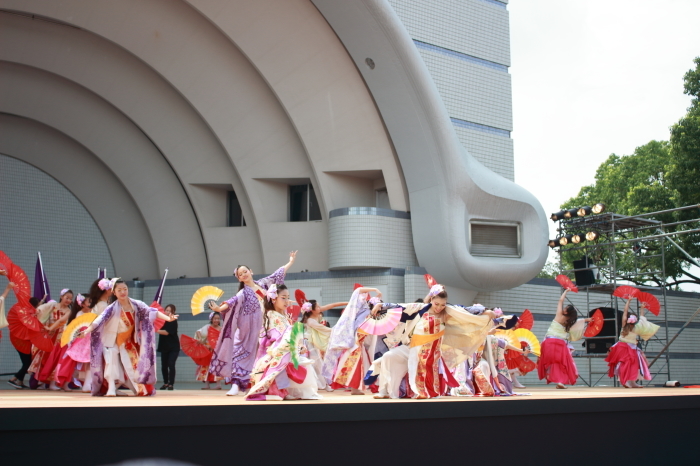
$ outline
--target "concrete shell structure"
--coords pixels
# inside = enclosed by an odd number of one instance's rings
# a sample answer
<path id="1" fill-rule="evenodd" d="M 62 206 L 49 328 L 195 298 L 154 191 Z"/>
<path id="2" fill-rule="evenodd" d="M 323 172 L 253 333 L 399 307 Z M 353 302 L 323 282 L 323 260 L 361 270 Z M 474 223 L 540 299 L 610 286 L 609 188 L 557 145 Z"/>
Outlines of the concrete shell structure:
<path id="1" fill-rule="evenodd" d="M 270 272 L 285 261 L 288 250 L 300 250 L 296 269 L 315 271 L 422 266 L 466 301 L 480 291 L 507 289 L 524 283 L 538 273 L 546 258 L 546 220 L 539 202 L 522 188 L 478 162 L 462 145 L 454 121 L 419 49 L 397 14 L 402 5 L 381 0 L 261 0 L 121 1 L 117 2 L 1 0 L 0 11 L 0 154 L 25 162 L 55 179 L 87 210 L 105 241 L 116 276 L 154 279 L 168 266 L 171 276 L 210 277 L 229 275 L 236 264 L 246 263 L 257 272 Z M 289 186 L 312 185 L 321 215 L 318 221 L 289 222 Z M 230 192 L 235 192 L 246 226 L 228 227 L 227 214 Z M 492 15 L 508 19 L 503 1 L 471 0 L 473 10 L 504 7 Z M 488 60 L 508 60 L 490 56 L 488 47 L 481 52 Z M 382 207 L 377 204 L 379 190 L 385 197 Z M 373 238 L 363 231 L 382 231 Z M 361 219 L 357 207 L 366 209 Z"/>

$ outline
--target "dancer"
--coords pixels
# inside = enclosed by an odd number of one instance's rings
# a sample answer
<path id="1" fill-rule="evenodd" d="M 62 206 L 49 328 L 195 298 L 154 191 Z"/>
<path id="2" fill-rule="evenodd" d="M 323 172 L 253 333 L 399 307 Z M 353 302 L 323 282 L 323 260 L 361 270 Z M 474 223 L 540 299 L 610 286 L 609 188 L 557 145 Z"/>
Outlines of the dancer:
<path id="1" fill-rule="evenodd" d="M 498 329 L 494 328 L 489 333 L 482 349 L 478 352 L 474 362 L 474 366 L 478 366 L 478 370 L 474 369 L 475 381 L 474 385 L 479 393 L 483 396 L 510 396 L 514 394 L 513 389 L 513 382 L 507 366 L 505 352 L 508 351 L 517 353 L 523 356 L 529 355 L 529 350 L 516 347 L 510 344 L 504 339 L 493 334 Z"/>
<path id="2" fill-rule="evenodd" d="M 37 312 L 37 316 L 39 320 L 44 326 L 54 344 L 53 350 L 48 352 L 37 349 L 33 349 L 33 356 L 29 371 L 38 383 L 49 384 L 49 390 L 62 390 L 56 384 L 54 379 L 55 369 L 62 355 L 60 343 L 61 337 L 71 310 L 71 305 L 73 298 L 73 294 L 72 290 L 66 288 L 61 290 L 60 297 L 58 302 L 49 302 L 38 307 Z"/>
<path id="3" fill-rule="evenodd" d="M 540 380 L 546 379 L 548 384 L 555 383 L 557 389 L 567 389 L 566 384 L 574 385 L 578 377 L 578 371 L 572 356 L 573 348 L 570 343 L 578 340 L 583 336 L 584 322 L 590 322 L 591 318 L 577 319 L 577 310 L 573 305 L 563 306 L 568 290 L 564 290 L 559 300 L 555 317 L 551 324 L 541 345 L 541 352 L 538 362 L 538 375 Z"/>
<path id="4" fill-rule="evenodd" d="M 622 318 L 624 325 L 620 334 L 619 340 L 611 349 L 605 360 L 609 367 L 608 377 L 617 376 L 621 384 L 626 388 L 644 388 L 636 381 L 640 379 L 652 380 L 644 353 L 637 343 L 637 337 L 641 337 L 645 341 L 652 337 L 659 330 L 659 326 L 647 320 L 644 316 L 645 304 L 641 302 L 640 318 L 628 311 L 632 300 L 628 299 L 625 305 Z"/>
<path id="5" fill-rule="evenodd" d="M 24 378 L 28 372 L 32 359 L 31 344 L 29 340 L 19 338 L 12 333 L 12 329 L 10 331 L 11 342 L 13 338 L 14 338 L 28 345 L 28 351 L 25 353 L 17 349 L 22 364 L 20 369 L 7 383 L 17 389 L 30 388 L 24 384 Z M 39 305 L 39 299 L 30 296 L 29 303 L 33 311 L 32 315 L 36 317 L 36 310 Z M 9 313 L 13 313 L 12 309 Z"/>
<path id="6" fill-rule="evenodd" d="M 180 343 L 177 333 L 178 327 L 178 323 L 175 319 L 174 321 L 166 322 L 161 329 L 157 330 L 159 337 L 157 351 L 161 353 L 161 366 L 164 382 L 160 389 L 174 390 L 175 377 L 176 373 L 176 363 L 180 350 Z M 172 304 L 167 304 L 164 310 L 166 315 L 171 316 L 176 314 L 176 306 Z"/>
<path id="7" fill-rule="evenodd" d="M 358 332 L 358 328 L 370 313 L 370 305 L 378 304 L 382 295 L 378 288 L 360 287 L 355 289 L 346 307 L 338 321 L 332 330 L 322 368 L 322 375 L 330 387 L 334 389 L 347 387 L 351 388 L 353 395 L 364 395 L 364 376 L 372 362 L 373 358 L 376 336 Z M 369 293 L 375 293 L 375 297 L 371 298 Z"/>
<path id="8" fill-rule="evenodd" d="M 209 348 L 214 351 L 209 342 L 210 334 L 217 336 L 216 341 L 221 329 L 221 317 L 219 313 L 211 312 L 209 316 L 209 323 L 195 332 L 195 339 Z M 216 376 L 209 371 L 209 364 L 206 365 L 198 365 L 196 372 L 196 380 L 204 383 L 206 385 L 201 389 L 206 390 L 211 389 L 211 383 L 215 383 L 214 389 L 221 390 L 221 381 L 223 377 Z"/>
<path id="9" fill-rule="evenodd" d="M 220 305 L 210 304 L 211 310 L 221 313 L 224 319 L 221 334 L 210 363 L 210 372 L 216 376 L 225 377 L 232 383 L 232 388 L 226 394 L 232 396 L 249 387 L 250 381 L 250 373 L 254 365 L 258 342 L 259 331 L 262 325 L 264 311 L 265 293 L 272 284 L 282 285 L 287 271 L 294 263 L 297 251 L 290 252 L 289 262 L 269 276 L 257 281 L 253 281 L 253 271 L 245 265 L 240 265 L 235 269 L 234 274 L 240 282 L 238 293 Z"/>
<path id="10" fill-rule="evenodd" d="M 92 312 L 98 315 L 102 314 L 108 305 L 110 297 L 112 296 L 111 284 L 109 279 L 103 278 L 94 281 L 91 285 L 89 295 L 89 299 Z"/>
<path id="11" fill-rule="evenodd" d="M 407 396 L 422 399 L 438 397 L 445 393 L 448 387 L 458 387 L 459 383 L 454 378 L 450 370 L 462 362 L 480 346 L 489 330 L 494 326 L 493 319 L 496 315 L 491 311 L 483 311 L 479 316 L 466 311 L 464 307 L 447 305 L 447 293 L 443 285 L 435 284 L 430 290 L 425 299 L 427 303 L 393 304 L 387 303 L 375 306 L 372 311 L 376 315 L 380 310 L 399 307 L 403 309 L 401 322 L 386 340 L 399 342 L 380 358 L 373 366 L 373 375 L 379 375 L 379 391 L 375 398 L 399 398 L 401 383 L 408 376 Z"/>
<path id="12" fill-rule="evenodd" d="M 148 307 L 144 302 L 129 298 L 127 285 L 122 279 L 114 278 L 111 288 L 116 300 L 105 309 L 90 325 L 80 337 L 91 333 L 91 352 L 92 396 L 99 396 L 105 394 L 110 397 L 117 396 L 117 387 L 124 382 L 136 396 L 155 395 L 156 372 L 155 367 L 155 331 L 153 322 L 157 317 L 167 322 L 177 320 L 177 315 L 168 316 L 153 308 Z M 106 391 L 103 385 L 103 381 L 107 382 Z"/>
<path id="13" fill-rule="evenodd" d="M 303 324 L 299 323 L 291 324 L 285 312 L 290 303 L 289 291 L 285 285 L 279 286 L 272 284 L 266 293 L 264 324 L 261 333 L 257 360 L 251 374 L 251 388 L 246 399 L 253 401 L 293 399 L 318 399 L 322 398 L 317 392 L 316 376 L 313 371 L 307 369 L 313 362 L 302 356 L 306 351 L 303 345 Z"/>
<path id="14" fill-rule="evenodd" d="M 330 309 L 347 306 L 348 302 L 342 302 L 334 303 L 324 306 L 320 306 L 316 300 L 310 300 L 302 305 L 302 318 L 301 322 L 304 326 L 304 332 L 305 344 L 309 354 L 309 359 L 313 360 L 313 369 L 316 375 L 318 387 L 329 391 L 333 391 L 321 374 L 324 358 L 332 330 L 328 327 L 323 319 L 323 313 Z"/>
<path id="15" fill-rule="evenodd" d="M 72 359 L 68 353 L 70 345 L 66 345 L 61 348 L 61 354 L 55 370 L 55 384 L 65 390 L 70 382 L 73 378 L 76 369 L 80 364 L 81 374 L 78 378 L 84 383 L 86 377 L 89 377 L 89 371 L 86 364 Z M 66 322 L 66 326 L 70 324 L 75 318 L 87 313 L 91 313 L 90 304 L 90 299 L 79 293 L 76 297 L 71 307 L 71 311 Z"/>

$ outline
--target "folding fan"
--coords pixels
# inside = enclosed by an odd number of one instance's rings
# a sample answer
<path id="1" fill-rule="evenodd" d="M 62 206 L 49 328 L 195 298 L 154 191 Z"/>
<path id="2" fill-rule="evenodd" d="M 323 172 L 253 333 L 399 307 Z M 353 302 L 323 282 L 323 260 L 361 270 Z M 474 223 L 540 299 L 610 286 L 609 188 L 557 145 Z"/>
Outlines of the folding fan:
<path id="1" fill-rule="evenodd" d="M 214 329 L 214 328 L 210 326 L 207 333 L 207 342 L 208 344 L 212 349 L 215 348 L 218 342 L 219 337 L 220 333 L 220 329 Z"/>
<path id="2" fill-rule="evenodd" d="M 289 318 L 290 322 L 296 322 L 298 319 L 301 312 L 301 307 L 297 305 L 290 305 L 286 310 L 287 317 Z"/>
<path id="3" fill-rule="evenodd" d="M 0 263 L 4 264 L 4 267 L 0 267 L 0 269 L 5 270 L 9 272 L 8 268 L 10 267 L 13 262 L 3 251 L 0 251 Z"/>
<path id="4" fill-rule="evenodd" d="M 203 358 L 211 354 L 212 350 L 202 343 L 197 340 L 193 338 L 183 334 L 180 338 L 181 347 L 182 351 L 194 360 L 195 359 Z"/>
<path id="5" fill-rule="evenodd" d="M 8 271 L 8 267 L 1 261 L 0 262 L 0 271 Z"/>
<path id="6" fill-rule="evenodd" d="M 639 291 L 636 296 L 639 302 L 644 303 L 645 307 L 652 313 L 656 316 L 658 316 L 660 312 L 660 304 L 657 298 L 653 295 L 649 293 Z"/>
<path id="7" fill-rule="evenodd" d="M 505 340 L 509 344 L 515 347 L 520 347 L 520 342 L 515 337 L 512 330 L 499 330 L 494 333 L 495 337 Z"/>
<path id="8" fill-rule="evenodd" d="M 8 279 L 16 284 L 13 290 L 18 301 L 23 302 L 27 302 L 31 296 L 31 286 L 26 274 L 18 265 L 13 263 L 8 271 Z"/>
<path id="9" fill-rule="evenodd" d="M 31 342 L 27 339 L 19 339 L 14 336 L 12 332 L 10 332 L 10 341 L 14 348 L 21 353 L 26 354 L 31 354 L 31 346 L 32 348 Z"/>
<path id="10" fill-rule="evenodd" d="M 518 328 L 523 328 L 531 331 L 534 324 L 534 318 L 531 312 L 526 308 L 523 313 L 519 317 Z"/>
<path id="11" fill-rule="evenodd" d="M 355 283 L 353 289 L 353 291 L 357 289 L 362 287 L 362 285 L 358 283 Z"/>
<path id="12" fill-rule="evenodd" d="M 359 330 L 366 334 L 375 335 L 384 335 L 392 331 L 397 326 L 400 321 L 403 310 L 400 308 L 394 308 L 380 313 L 376 316 L 368 316 L 366 320 L 359 326 Z"/>
<path id="13" fill-rule="evenodd" d="M 215 305 L 225 291 L 213 286 L 205 286 L 198 289 L 194 294 L 191 301 L 192 314 L 197 315 L 203 312 L 210 312 L 209 303 L 213 301 Z"/>
<path id="14" fill-rule="evenodd" d="M 536 369 L 538 365 L 535 363 L 526 356 L 514 351 L 506 351 L 505 356 L 507 367 L 510 369 L 517 369 L 524 375 Z M 524 342 L 520 345 L 522 349 L 527 348 L 527 344 Z"/>
<path id="15" fill-rule="evenodd" d="M 43 329 L 43 325 L 39 322 L 31 305 L 21 303 L 17 303 L 11 307 L 7 317 L 10 331 L 15 334 L 15 337 L 21 339 L 29 339 L 30 332 L 35 331 L 39 331 Z"/>
<path id="16" fill-rule="evenodd" d="M 577 287 L 567 276 L 563 275 L 559 275 L 556 277 L 556 281 L 564 288 L 575 293 L 578 293 L 578 289 Z"/>
<path id="17" fill-rule="evenodd" d="M 153 323 L 154 325 L 154 330 L 157 331 L 161 329 L 162 328 L 166 321 L 160 318 L 156 318 Z M 165 312 L 161 304 L 156 301 L 153 301 L 150 306 L 151 308 L 155 308 L 156 309 L 162 313 L 165 314 Z"/>
<path id="18" fill-rule="evenodd" d="M 87 329 L 93 321 L 97 318 L 97 314 L 91 313 L 87 313 L 75 318 L 70 324 L 68 324 L 64 330 L 61 339 L 61 345 L 62 347 L 68 344 L 79 337 L 77 335 Z"/>
<path id="19" fill-rule="evenodd" d="M 300 289 L 296 289 L 298 290 L 295 290 L 295 298 L 298 305 L 301 306 L 308 301 L 306 297 L 304 292 Z"/>
<path id="20" fill-rule="evenodd" d="M 539 357 L 540 355 L 540 343 L 536 336 L 529 330 L 522 328 L 520 328 L 512 331 L 514 335 L 517 340 L 522 343 L 526 343 L 527 347 L 529 347 L 530 352 L 534 354 Z"/>
<path id="21" fill-rule="evenodd" d="M 604 317 L 600 309 L 597 309 L 594 313 L 592 317 L 592 321 L 588 323 L 588 325 L 584 333 L 584 337 L 594 337 L 598 335 L 602 329 L 604 324 Z"/>
<path id="22" fill-rule="evenodd" d="M 70 358 L 77 362 L 86 363 L 90 362 L 91 350 L 91 340 L 90 336 L 83 336 L 85 337 L 77 338 L 72 341 L 66 353 Z"/>
<path id="23" fill-rule="evenodd" d="M 636 295 L 641 291 L 633 286 L 621 286 L 617 287 L 613 293 L 613 296 L 619 297 L 623 299 L 630 299 L 637 296 Z"/>
<path id="24" fill-rule="evenodd" d="M 430 275 L 430 274 L 426 274 L 425 273 L 424 278 L 429 289 L 430 289 L 435 285 L 439 283 Z"/>
<path id="25" fill-rule="evenodd" d="M 49 352 L 53 350 L 54 344 L 49 335 L 46 331 L 41 331 L 37 332 L 30 332 L 30 340 L 33 345 L 42 351 Z"/>

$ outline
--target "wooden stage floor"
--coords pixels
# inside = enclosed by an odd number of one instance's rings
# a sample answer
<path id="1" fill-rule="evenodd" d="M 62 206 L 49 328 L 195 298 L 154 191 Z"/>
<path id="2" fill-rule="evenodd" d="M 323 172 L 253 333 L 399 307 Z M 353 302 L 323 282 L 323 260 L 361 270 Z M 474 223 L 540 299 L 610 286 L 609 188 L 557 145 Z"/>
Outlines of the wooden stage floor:
<path id="1" fill-rule="evenodd" d="M 649 387 L 641 389 L 629 389 L 610 387 L 571 387 L 565 390 L 556 389 L 552 386 L 536 386 L 521 390 L 517 393 L 530 393 L 530 396 L 494 397 L 446 397 L 430 400 L 413 400 L 409 399 L 387 400 L 376 400 L 368 393 L 362 396 L 354 396 L 342 391 L 328 392 L 321 392 L 324 398 L 319 400 L 271 401 L 258 402 L 246 401 L 243 396 L 225 396 L 226 390 L 188 390 L 158 391 L 157 396 L 145 397 L 122 396 L 113 398 L 95 397 L 79 392 L 58 392 L 43 390 L 0 390 L 0 408 L 66 408 L 115 407 L 158 407 L 262 405 L 332 405 L 412 403 L 477 403 L 490 402 L 517 403 L 535 400 L 600 399 L 627 399 L 637 397 L 671 397 L 700 395 L 700 388 L 679 388 Z"/>

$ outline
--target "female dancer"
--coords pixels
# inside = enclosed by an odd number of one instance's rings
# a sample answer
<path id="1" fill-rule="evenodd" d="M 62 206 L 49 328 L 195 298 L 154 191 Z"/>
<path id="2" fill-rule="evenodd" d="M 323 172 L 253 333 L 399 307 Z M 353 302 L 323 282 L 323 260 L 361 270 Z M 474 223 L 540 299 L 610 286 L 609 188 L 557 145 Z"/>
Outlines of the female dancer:
<path id="1" fill-rule="evenodd" d="M 578 376 L 578 372 L 571 353 L 573 349 L 569 342 L 576 341 L 582 337 L 584 322 L 591 322 L 590 318 L 581 319 L 577 320 L 577 310 L 573 305 L 569 305 L 564 308 L 563 304 L 568 290 L 564 290 L 559 300 L 555 317 L 551 324 L 541 345 L 541 352 L 538 362 L 538 375 L 540 380 L 546 379 L 548 383 L 556 383 L 556 388 L 561 389 L 567 388 L 565 384 L 575 385 Z"/>
<path id="2" fill-rule="evenodd" d="M 299 323 L 292 325 L 285 312 L 290 302 L 288 288 L 284 285 L 277 286 L 272 284 L 267 291 L 264 322 L 260 338 L 258 357 L 251 375 L 251 388 L 246 399 L 254 401 L 293 399 L 320 399 L 317 390 L 315 373 L 306 369 L 312 362 L 303 356 L 303 324 Z"/>
<path id="3" fill-rule="evenodd" d="M 370 313 L 370 301 L 372 305 L 378 304 L 381 293 L 377 288 L 359 287 L 353 293 L 347 305 L 340 318 L 332 330 L 322 368 L 322 376 L 326 378 L 326 382 L 332 389 L 350 387 L 353 395 L 364 395 L 364 376 L 373 360 L 374 346 L 377 336 L 358 332 L 358 328 Z M 375 293 L 376 297 L 370 299 L 370 293 Z"/>
<path id="4" fill-rule="evenodd" d="M 108 305 L 110 297 L 112 296 L 111 284 L 109 279 L 103 278 L 94 281 L 90 288 L 89 299 L 92 312 L 98 315 L 102 314 Z"/>
<path id="5" fill-rule="evenodd" d="M 447 293 L 442 285 L 437 284 L 433 286 L 425 300 L 428 304 L 422 303 L 398 304 L 382 304 L 374 307 L 373 311 L 375 315 L 379 310 L 400 307 L 404 310 L 401 319 L 402 323 L 391 333 L 398 334 L 386 337 L 390 341 L 395 341 L 399 343 L 380 358 L 374 366 L 373 373 L 379 375 L 379 391 L 375 398 L 399 398 L 401 382 L 408 374 L 408 395 L 420 399 L 439 397 L 446 392 L 447 386 L 454 387 L 460 386 L 452 375 L 448 367 L 454 368 L 482 344 L 487 333 L 493 326 L 494 312 L 486 310 L 475 316 L 462 307 L 447 305 Z M 451 365 L 446 363 L 445 358 L 450 360 Z M 454 357 L 459 353 L 463 357 Z"/>
<path id="6" fill-rule="evenodd" d="M 232 384 L 232 389 L 226 394 L 232 396 L 249 387 L 250 379 L 250 373 L 254 365 L 258 342 L 259 330 L 261 329 L 264 311 L 265 293 L 271 284 L 282 285 L 287 271 L 294 263 L 298 251 L 292 251 L 289 257 L 289 262 L 269 276 L 258 281 L 253 281 L 253 271 L 245 265 L 240 265 L 235 269 L 234 274 L 240 282 L 238 293 L 220 305 L 211 303 L 210 307 L 213 311 L 221 313 L 224 319 L 221 334 L 210 363 L 210 372 L 216 376 L 228 378 Z"/>
<path id="7" fill-rule="evenodd" d="M 635 382 L 639 379 L 652 380 L 644 354 L 637 344 L 637 337 L 640 337 L 646 341 L 654 335 L 660 327 L 648 321 L 644 316 L 645 305 L 641 303 L 640 318 L 629 312 L 631 299 L 626 302 L 623 313 L 622 320 L 625 324 L 622 329 L 619 340 L 611 349 L 605 360 L 608 364 L 609 368 L 608 376 L 612 378 L 617 375 L 620 382 L 625 388 L 643 388 Z"/>
<path id="8" fill-rule="evenodd" d="M 157 351 L 161 353 L 161 367 L 164 380 L 164 385 L 160 387 L 161 389 L 174 390 L 175 377 L 176 373 L 176 363 L 180 350 L 180 342 L 177 334 L 178 324 L 176 320 L 170 322 L 166 322 L 161 329 L 157 330 L 159 337 Z M 172 304 L 168 304 L 164 309 L 166 315 L 170 316 L 175 314 L 176 310 L 176 306 Z"/>
<path id="9" fill-rule="evenodd" d="M 54 344 L 53 350 L 49 352 L 42 351 L 37 349 L 33 356 L 29 371 L 37 382 L 44 383 L 49 383 L 49 389 L 54 390 L 62 390 L 56 384 L 54 378 L 55 369 L 62 355 L 60 340 L 68 318 L 71 311 L 71 305 L 73 298 L 73 292 L 68 288 L 61 290 L 59 302 L 49 302 L 38 307 L 37 314 L 39 321 L 43 323 L 45 328 Z"/>
<path id="10" fill-rule="evenodd" d="M 82 365 L 88 365 L 71 358 L 68 352 L 70 345 L 61 347 L 61 355 L 56 367 L 54 377 L 56 385 L 64 389 L 67 387 L 66 383 L 70 383 L 77 367 L 81 364 L 81 371 L 83 376 L 88 375 L 90 370 L 82 369 Z M 66 325 L 70 324 L 75 318 L 87 313 L 91 313 L 90 304 L 90 299 L 79 293 L 76 297 L 71 307 L 71 311 L 67 320 Z M 83 377 L 83 382 L 86 377 Z"/>
<path id="11" fill-rule="evenodd" d="M 510 351 L 525 356 L 529 353 L 529 350 L 524 350 L 509 344 L 506 340 L 491 334 L 486 337 L 482 351 L 478 352 L 475 359 L 474 384 L 478 393 L 484 396 L 508 396 L 513 395 L 513 382 L 507 366 L 505 352 Z M 494 328 L 490 333 L 496 332 Z"/>
<path id="12" fill-rule="evenodd" d="M 323 312 L 338 307 L 347 306 L 348 302 L 342 302 L 334 303 L 324 306 L 320 306 L 316 300 L 310 300 L 302 305 L 302 318 L 301 322 L 304 326 L 304 332 L 305 344 L 309 353 L 309 359 L 314 360 L 313 368 L 317 378 L 318 387 L 322 389 L 324 388 L 328 391 L 334 390 L 328 386 L 325 379 L 321 374 L 324 358 L 332 330 L 326 326 L 323 317 Z"/>
<path id="13" fill-rule="evenodd" d="M 219 313 L 211 312 L 209 318 L 209 323 L 195 332 L 195 339 L 208 347 L 213 351 L 209 343 L 209 334 L 214 332 L 218 335 L 221 329 L 221 317 Z M 209 370 L 209 365 L 203 366 L 198 365 L 196 372 L 196 380 L 205 383 L 205 386 L 201 389 L 206 390 L 211 389 L 210 383 L 215 383 L 214 389 L 221 390 L 221 383 L 222 377 L 218 377 L 212 374 Z"/>
<path id="14" fill-rule="evenodd" d="M 157 317 L 167 322 L 177 320 L 177 315 L 168 316 L 153 308 L 148 307 L 144 302 L 129 298 L 127 285 L 122 279 L 112 279 L 112 292 L 116 298 L 90 325 L 82 336 L 91 333 L 91 354 L 92 396 L 104 395 L 103 382 L 107 381 L 106 396 L 117 396 L 117 387 L 123 382 L 138 396 L 155 395 L 156 372 L 155 367 L 155 331 L 153 323 Z"/>

